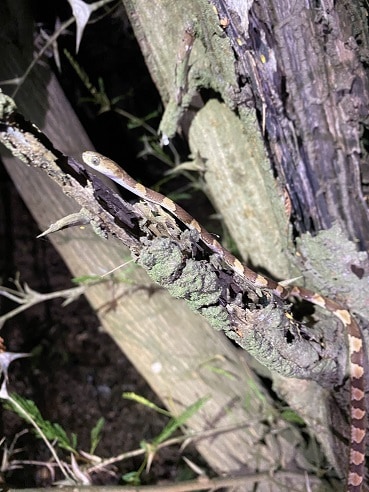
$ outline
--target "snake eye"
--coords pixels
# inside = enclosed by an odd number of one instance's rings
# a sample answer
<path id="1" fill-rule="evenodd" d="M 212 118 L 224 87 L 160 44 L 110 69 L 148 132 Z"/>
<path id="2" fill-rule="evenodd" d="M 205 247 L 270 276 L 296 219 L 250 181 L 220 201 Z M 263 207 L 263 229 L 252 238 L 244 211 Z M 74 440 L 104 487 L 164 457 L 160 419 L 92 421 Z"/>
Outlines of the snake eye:
<path id="1" fill-rule="evenodd" d="M 94 166 L 99 166 L 100 162 L 100 159 L 98 157 L 94 156 L 95 157 L 92 157 L 91 161 Z"/>

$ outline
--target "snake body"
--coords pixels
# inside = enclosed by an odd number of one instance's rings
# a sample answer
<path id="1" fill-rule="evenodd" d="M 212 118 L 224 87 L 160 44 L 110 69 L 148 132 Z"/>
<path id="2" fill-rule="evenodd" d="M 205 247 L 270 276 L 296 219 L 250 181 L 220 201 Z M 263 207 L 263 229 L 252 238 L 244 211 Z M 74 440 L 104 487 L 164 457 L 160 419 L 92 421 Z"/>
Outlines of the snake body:
<path id="1" fill-rule="evenodd" d="M 142 199 L 159 205 L 168 211 L 181 221 L 186 227 L 197 231 L 201 240 L 209 249 L 215 253 L 237 274 L 254 287 L 268 289 L 281 299 L 285 299 L 291 296 L 298 297 L 326 309 L 342 322 L 346 330 L 348 341 L 350 388 L 350 414 L 351 418 L 350 427 L 350 449 L 347 482 L 347 492 L 360 492 L 365 470 L 366 412 L 364 366 L 364 352 L 362 335 L 358 324 L 347 309 L 339 303 L 307 289 L 296 286 L 285 286 L 267 277 L 258 274 L 243 264 L 232 254 L 227 250 L 203 227 L 188 213 L 181 207 L 165 196 L 140 184 L 130 176 L 112 160 L 96 152 L 87 151 L 82 154 L 83 160 L 87 165 L 101 173 Z"/>

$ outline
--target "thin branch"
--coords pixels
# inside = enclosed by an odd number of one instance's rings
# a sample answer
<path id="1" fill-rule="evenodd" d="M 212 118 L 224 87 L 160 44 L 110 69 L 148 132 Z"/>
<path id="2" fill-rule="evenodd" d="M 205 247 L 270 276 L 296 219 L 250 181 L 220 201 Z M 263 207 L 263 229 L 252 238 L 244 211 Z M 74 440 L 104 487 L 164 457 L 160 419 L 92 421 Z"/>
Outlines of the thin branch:
<path id="1" fill-rule="evenodd" d="M 20 286 L 18 291 L 0 285 L 0 294 L 1 295 L 21 305 L 0 317 L 0 328 L 8 320 L 22 312 L 39 303 L 61 297 L 65 299 L 65 303 L 71 302 L 76 299 L 86 291 L 87 285 L 83 285 L 59 291 L 47 293 L 41 293 L 34 290 L 25 285 L 23 290 Z"/>
<path id="2" fill-rule="evenodd" d="M 59 468 L 67 480 L 70 480 L 71 478 L 64 466 L 57 455 L 57 454 L 40 428 L 34 420 L 29 413 L 24 410 L 21 405 L 18 404 L 16 400 L 15 400 L 10 396 L 8 396 L 8 400 L 12 405 L 18 409 L 18 411 L 24 415 L 25 419 L 31 423 L 37 431 L 38 435 L 40 436 L 45 443 L 59 467 Z"/>
<path id="3" fill-rule="evenodd" d="M 225 428 L 212 429 L 204 431 L 195 432 L 169 439 L 156 446 L 156 450 L 158 450 L 176 444 L 183 443 L 187 446 L 189 442 L 196 440 L 204 439 L 218 434 L 230 432 L 254 425 L 254 422 L 249 421 L 246 423 L 241 423 L 237 425 L 224 427 Z M 107 459 L 96 465 L 88 469 L 89 473 L 95 472 L 100 469 L 120 461 L 133 457 L 143 455 L 146 453 L 146 449 L 140 448 L 135 450 L 123 453 L 117 456 Z"/>
<path id="4" fill-rule="evenodd" d="M 202 477 L 198 479 L 190 481 L 167 485 L 131 486 L 107 487 L 95 486 L 73 487 L 73 492 L 144 492 L 184 492 L 208 490 L 215 491 L 224 487 L 233 487 L 248 486 L 248 491 L 253 484 L 263 481 L 269 482 L 283 486 L 287 485 L 281 481 L 288 479 L 293 480 L 301 480 L 301 485 L 309 479 L 309 486 L 316 482 L 316 477 L 308 476 L 304 473 L 290 472 L 277 472 L 274 474 L 265 472 L 259 473 L 246 474 L 235 477 L 209 478 Z M 288 490 L 291 492 L 301 492 L 301 488 L 297 488 L 289 486 Z M 43 488 L 41 492 L 55 492 L 55 488 Z M 40 489 L 26 489 L 27 492 L 40 492 Z M 8 489 L 8 492 L 21 492 L 21 489 Z"/>
<path id="5" fill-rule="evenodd" d="M 37 55 L 27 68 L 23 75 L 16 80 L 10 81 L 5 81 L 1 83 L 5 83 L 9 84 L 13 82 L 17 82 L 18 84 L 12 95 L 13 99 L 38 61 L 43 55 L 48 48 L 55 42 L 62 32 L 75 22 L 75 17 L 70 17 L 67 21 L 60 25 L 58 29 L 52 35 L 41 49 Z M 104 5 L 112 1 L 113 0 L 101 0 L 89 5 L 91 12 L 95 11 Z"/>

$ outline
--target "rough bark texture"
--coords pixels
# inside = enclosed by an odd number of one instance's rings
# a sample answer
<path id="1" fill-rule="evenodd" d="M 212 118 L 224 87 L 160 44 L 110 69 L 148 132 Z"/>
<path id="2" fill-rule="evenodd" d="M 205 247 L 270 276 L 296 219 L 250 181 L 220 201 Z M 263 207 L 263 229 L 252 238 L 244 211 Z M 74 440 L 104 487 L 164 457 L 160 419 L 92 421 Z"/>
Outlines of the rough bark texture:
<path id="1" fill-rule="evenodd" d="M 217 2 L 218 16 L 205 0 L 188 2 L 127 0 L 125 4 L 152 75 L 167 107 L 161 126 L 162 132 L 169 136 L 175 131 L 182 116 L 197 113 L 193 121 L 182 118 L 182 131 L 189 134 L 192 153 L 203 164 L 211 195 L 225 218 L 244 256 L 279 277 L 290 277 L 297 268 L 291 268 L 284 250 L 290 245 L 288 219 L 284 209 L 286 190 L 292 202 L 295 230 L 317 232 L 337 221 L 350 237 L 364 246 L 367 242 L 367 212 L 358 180 L 359 168 L 363 161 L 359 143 L 361 116 L 366 104 L 366 79 L 356 51 L 346 46 L 338 29 L 340 16 L 324 6 L 307 8 L 306 3 L 278 4 L 255 3 L 247 8 L 243 2 Z M 161 397 L 176 412 L 209 392 L 212 396 L 209 405 L 191 424 L 194 430 L 217 424 L 254 422 L 252 430 L 239 430 L 199 444 L 199 449 L 218 473 L 240 472 L 247 463 L 247 470 L 266 470 L 301 461 L 295 445 L 303 446 L 303 440 L 277 417 L 273 424 L 277 432 L 269 433 L 265 426 L 270 409 L 268 401 L 258 398 L 243 406 L 256 384 L 238 352 L 180 303 L 175 305 L 165 294 L 156 292 L 152 297 L 142 291 L 124 294 L 124 304 L 119 304 L 116 312 L 101 313 L 105 326 Z M 321 314 L 315 337 L 296 331 L 267 293 L 261 297 L 257 291 L 250 300 L 259 308 L 262 300 L 264 309 L 249 311 L 246 318 L 243 304 L 234 307 L 230 330 L 225 322 L 225 331 L 272 369 L 293 375 L 313 378 L 328 387 L 342 382 L 346 359 L 344 334 L 341 326 Z M 338 231 L 333 247 L 329 240 L 319 246 L 315 257 L 302 238 L 302 250 L 308 279 L 326 293 L 340 296 L 350 308 L 367 317 L 368 260 L 365 254 L 344 255 L 337 251 L 337 241 L 347 251 L 349 240 Z M 338 456 L 329 436 L 331 395 L 313 382 L 287 382 L 278 375 L 273 382 L 282 395 L 299 410 L 323 442 L 327 454 L 339 473 L 344 473 L 347 464 L 343 439 Z M 91 145 L 86 143 L 80 148 L 70 133 L 59 130 L 71 127 L 71 112 L 51 76 L 47 94 L 45 87 L 33 89 L 34 98 L 20 94 L 21 110 L 42 127 L 44 121 L 55 145 L 70 156 Z M 102 251 L 97 237 L 91 235 L 86 255 L 86 233 L 72 231 L 55 235 L 54 240 L 76 277 L 118 263 L 120 245 Z M 72 208 L 58 191 L 49 191 L 48 181 L 41 178 L 43 203 L 38 200 L 41 183 L 32 188 L 35 176 L 25 168 L 7 161 L 9 170 L 43 229 Z M 1 79 L 23 72 L 13 64 L 19 60 L 15 45 L 3 46 Z M 96 217 L 122 239 L 127 237 L 104 209 L 92 210 L 89 217 Z M 98 310 L 111 299 L 101 286 L 86 293 Z M 180 68 L 186 65 L 181 51 L 185 32 L 194 38 L 187 71 L 180 75 Z M 333 250 L 342 276 L 332 285 L 334 267 L 325 270 L 320 284 L 317 279 Z M 253 123 L 258 112 L 274 168 L 267 168 L 262 133 Z M 337 435 L 348 435 L 344 414 L 336 409 Z M 78 183 L 89 195 L 86 205 L 96 206 L 92 192 L 77 168 Z M 236 297 L 235 285 L 227 272 L 221 283 Z M 154 251 L 149 248 L 140 262 L 151 265 Z M 208 370 L 208 361 L 218 361 L 222 374 Z M 73 175 L 73 160 L 56 162 Z M 354 101 L 355 112 L 347 122 L 347 100 Z M 325 43 L 315 43 L 328 21 Z M 347 406 L 348 394 L 336 395 L 343 407 Z M 160 243 L 159 251 L 167 262 L 169 251 Z M 275 326 L 275 339 L 261 330 Z M 305 483 L 293 479 L 293 488 L 304 489 Z M 264 490 L 278 490 L 281 485 L 268 483 Z M 236 319 L 242 317 L 242 330 L 235 330 Z M 355 98 L 361 82 L 363 101 Z M 256 101 L 257 112 L 253 113 L 247 106 Z M 304 392 L 296 401 L 296 386 Z M 304 70 L 308 63 L 313 63 L 304 79 Z M 106 194 L 108 205 L 112 211 L 112 197 Z M 227 149 L 234 128 L 236 137 Z M 29 107 L 41 101 L 50 105 Z M 272 182 L 273 172 L 278 174 L 279 181 Z M 150 210 L 143 215 L 145 220 L 151 219 Z M 215 92 L 224 103 L 211 98 Z M 341 58 L 334 58 L 338 45 Z M 61 121 L 60 114 L 68 114 L 66 121 Z M 206 275 L 207 289 L 213 282 Z M 159 361 L 160 373 L 154 371 Z"/>
<path id="2" fill-rule="evenodd" d="M 237 79 L 234 54 L 230 44 L 219 24 L 219 20 L 211 5 L 207 1 L 197 0 L 189 3 L 165 1 L 148 4 L 143 1 L 124 2 L 153 79 L 166 105 L 166 109 L 160 128 L 163 134 L 171 136 L 180 122 L 183 133 L 189 132 L 191 151 L 201 168 L 205 170 L 205 179 L 213 202 L 224 218 L 245 261 L 265 269 L 277 278 L 289 278 L 295 276 L 284 252 L 288 243 L 288 218 L 284 212 L 284 192 L 272 178 L 261 134 L 258 127 L 255 110 L 247 108 L 243 102 L 239 107 L 241 122 L 228 108 L 234 110 L 239 101 L 244 101 L 245 97 Z M 176 75 L 179 66 L 178 55 L 187 26 L 192 26 L 195 36 L 189 60 L 189 69 L 186 75 L 187 92 L 179 104 L 177 96 L 178 90 Z M 204 101 L 198 94 L 204 89 L 214 91 L 227 105 L 218 103 L 213 97 L 205 108 Z M 160 17 L 160 27 L 151 21 Z M 270 240 L 265 241 L 265 237 L 270 235 Z"/>
<path id="3" fill-rule="evenodd" d="M 280 233 L 284 215 L 279 213 L 278 197 L 284 196 L 287 213 L 292 215 L 295 233 L 311 232 L 315 234 L 336 224 L 342 232 L 332 234 L 329 240 L 316 238 L 319 253 L 315 255 L 314 266 L 304 256 L 300 265 L 311 283 L 327 294 L 341 299 L 355 312 L 361 312 L 368 299 L 368 259 L 365 253 L 350 259 L 348 253 L 354 245 L 365 251 L 368 245 L 368 208 L 365 200 L 367 167 L 367 154 L 360 136 L 367 131 L 368 83 L 366 70 L 368 29 L 365 23 L 366 13 L 363 5 L 342 3 L 335 9 L 332 3 L 310 4 L 303 2 L 257 2 L 247 5 L 243 2 L 212 1 L 217 11 L 219 23 L 228 37 L 236 55 L 237 80 L 219 76 L 216 68 L 224 66 L 224 59 L 209 63 L 213 77 L 204 76 L 207 67 L 196 56 L 196 41 L 205 45 L 205 53 L 212 53 L 215 40 L 223 34 L 214 26 L 211 38 L 203 36 L 204 30 L 199 26 L 189 64 L 188 88 L 210 88 L 218 92 L 231 110 L 237 108 L 240 119 L 249 132 L 247 107 L 253 99 L 273 168 L 278 177 L 277 186 L 270 194 L 270 201 L 253 202 L 253 185 L 258 184 L 258 176 L 264 176 L 264 185 L 268 186 L 262 167 L 262 153 L 256 154 L 259 168 L 253 166 L 249 156 L 253 139 L 262 138 L 253 127 L 251 139 L 241 138 L 239 147 L 248 140 L 247 150 L 241 151 L 237 163 L 231 150 L 228 154 L 227 143 L 220 145 L 221 135 L 227 135 L 227 118 L 223 116 L 221 106 L 208 117 L 201 131 L 196 125 L 204 111 L 215 104 L 212 100 L 204 107 L 196 100 L 198 110 L 190 128 L 190 141 L 193 155 L 203 162 L 207 180 L 218 172 L 218 186 L 213 196 L 242 251 L 246 250 L 252 262 L 268 268 L 273 273 L 284 265 L 279 263 L 280 241 L 275 243 L 276 265 L 269 267 L 271 258 L 265 259 L 263 247 L 259 241 L 262 237 L 274 240 L 269 229 L 263 228 L 264 216 L 256 215 L 270 205 L 279 218 L 274 224 Z M 125 1 L 139 41 L 143 32 L 153 39 L 159 36 L 162 45 L 171 34 L 171 20 L 168 16 L 169 2 L 155 4 L 155 17 L 163 19 L 162 30 L 151 37 L 155 27 L 149 20 L 144 1 Z M 158 51 L 144 39 L 141 44 L 153 77 L 164 99 L 168 101 L 169 115 L 180 118 L 181 110 L 173 111 L 174 78 L 157 76 L 156 68 L 175 55 Z M 197 2 L 198 11 L 183 11 L 178 5 L 171 10 L 185 31 L 187 24 L 201 24 L 204 18 L 201 9 L 202 2 Z M 325 268 L 331 255 L 341 273 L 337 286 L 335 270 Z M 232 162 L 214 172 L 219 155 Z M 254 246 L 245 245 L 245 234 L 240 234 L 240 230 L 249 232 Z M 347 454 L 337 451 L 344 470 Z M 250 215 L 256 218 L 258 232 L 253 229 Z M 232 199 L 224 199 L 228 188 L 232 190 Z M 323 270 L 325 282 L 316 282 Z M 353 288 L 357 280 L 361 282 L 360 290 Z M 215 159 L 211 159 L 213 148 L 218 150 Z M 238 171 L 229 179 L 232 167 Z M 242 179 L 243 173 L 248 174 L 249 180 Z M 341 244 L 345 253 L 337 252 Z"/>
<path id="4" fill-rule="evenodd" d="M 367 130 L 367 117 L 369 106 L 369 85 L 365 68 L 368 58 L 368 29 L 366 23 L 366 11 L 362 3 L 338 2 L 336 9 L 331 2 L 308 5 L 304 2 L 272 1 L 254 1 L 248 15 L 249 25 L 247 30 L 243 30 L 239 17 L 243 18 L 246 12 L 235 5 L 227 8 L 227 2 L 215 2 L 234 27 L 231 36 L 236 36 L 243 49 L 238 51 L 251 85 L 257 105 L 265 121 L 265 134 L 273 163 L 280 177 L 284 179 L 286 188 L 292 203 L 295 216 L 295 227 L 301 232 L 307 231 L 314 232 L 331 227 L 333 223 L 338 223 L 362 249 L 367 249 L 369 242 L 369 215 L 360 176 L 366 174 L 367 164 L 367 153 L 363 151 L 361 140 L 362 133 Z"/>
<path id="5" fill-rule="evenodd" d="M 2 97 L 0 140 L 24 161 L 43 170 L 69 195 L 85 208 L 81 217 L 91 223 L 98 235 L 111 234 L 130 247 L 155 281 L 166 287 L 174 297 L 186 299 L 192 309 L 200 313 L 218 330 L 222 330 L 251 352 L 266 366 L 282 374 L 314 378 L 314 373 L 328 382 L 338 378 L 334 345 L 330 346 L 332 361 L 320 364 L 319 345 L 310 346 L 308 332 L 303 341 L 296 331 L 295 323 L 285 316 L 282 305 L 276 306 L 268 293 L 249 291 L 249 297 L 261 307 L 251 312 L 237 300 L 237 294 L 249 287 L 227 273 L 221 271 L 219 261 L 215 261 L 215 266 L 204 260 L 195 261 L 195 256 L 202 251 L 197 244 L 198 238 L 188 231 L 182 233 L 173 219 L 164 212 L 143 204 L 134 206 L 122 202 L 118 211 L 115 197 L 103 183 L 92 177 L 94 189 L 85 178 L 85 173 L 76 160 L 66 158 L 53 148 L 47 139 L 15 113 L 10 101 Z M 271 409 L 266 399 L 258 397 L 260 389 L 244 410 L 242 402 L 257 384 L 235 350 L 221 339 L 214 337 L 215 333 L 199 319 L 195 321 L 189 316 L 182 317 L 180 308 L 175 306 L 176 324 L 164 323 L 163 313 L 170 314 L 169 306 L 164 304 L 160 292 L 152 297 L 152 312 L 144 286 L 138 291 L 123 290 L 124 306 L 120 306 L 103 286 L 87 289 L 86 294 L 99 313 L 108 330 L 175 414 L 181 411 L 187 402 L 212 394 L 205 410 L 191 419 L 191 429 L 198 431 L 205 427 L 232 425 L 225 434 L 211 438 L 212 446 L 200 439 L 197 446 L 218 473 L 239 471 L 247 455 L 247 471 L 269 469 L 275 442 L 263 443 L 269 431 L 263 422 Z M 56 244 L 61 254 L 73 249 L 67 258 L 76 275 L 87 274 L 82 268 L 90 268 L 95 274 L 103 251 L 96 237 L 92 237 L 86 262 L 81 263 L 81 257 L 86 256 L 85 242 L 88 234 L 72 231 L 73 241 L 59 242 L 63 235 L 59 232 Z M 40 194 L 48 202 L 49 190 L 48 183 L 36 175 L 35 188 L 31 184 L 33 179 L 28 179 L 23 195 L 32 208 L 35 198 L 39 207 Z M 296 344 L 296 350 L 288 350 L 286 343 L 286 332 L 313 355 L 302 361 Z M 295 461 L 290 449 L 289 436 L 277 438 L 279 448 L 285 448 L 286 456 Z M 16 166 L 9 170 L 14 179 L 23 182 L 22 175 L 26 169 Z M 273 431 L 281 425 L 281 430 L 288 429 L 284 421 L 273 420 Z M 292 477 L 280 478 L 285 488 Z M 241 446 L 244 451 L 234 454 L 234 445 Z M 134 236 L 139 230 L 142 238 L 139 244 Z M 125 324 L 121 324 L 121 307 L 124 314 Z M 51 187 L 54 198 L 58 196 L 58 191 Z M 241 420 L 245 410 L 248 416 L 247 420 Z M 324 411 L 319 418 L 328 419 Z M 148 328 L 153 319 L 153 331 Z M 247 430 L 252 422 L 252 434 Z M 108 307 L 113 303 L 115 307 L 114 311 Z M 209 368 L 216 367 L 215 375 Z M 245 426 L 245 434 L 240 430 Z M 267 335 L 263 331 L 267 326 Z"/>
<path id="6" fill-rule="evenodd" d="M 304 463 L 304 458 L 296 460 L 296 448 L 303 446 L 303 441 L 288 423 L 273 416 L 272 435 L 264 424 L 273 413 L 269 399 L 248 367 L 243 355 L 226 341 L 223 335 L 214 331 L 203 319 L 191 311 L 180 301 L 175 302 L 163 291 L 154 291 L 147 285 L 147 278 L 136 271 L 132 280 L 138 287 L 123 287 L 116 295 L 125 302 L 114 303 L 114 310 L 110 309 L 115 298 L 107 286 L 96 286 L 86 291 L 87 297 L 98 313 L 103 325 L 175 415 L 200 397 L 211 395 L 209 401 L 201 412 L 189 422 L 189 429 L 196 431 L 217 427 L 220 432 L 214 437 L 198 440 L 198 448 L 218 473 L 225 474 L 279 468 L 282 452 L 283 462 Z M 38 145 L 38 153 L 28 147 L 23 149 L 33 163 L 45 167 L 59 185 L 54 184 L 45 173 L 27 167 L 7 154 L 3 159 L 24 200 L 43 230 L 63 216 L 78 211 L 80 207 L 72 200 L 64 195 L 60 186 L 66 184 L 69 189 L 80 186 L 80 198 L 87 192 L 92 208 L 96 205 L 83 177 L 79 182 L 67 177 L 55 164 L 55 155 L 59 156 L 58 164 L 78 178 L 72 166 L 79 166 L 71 159 L 67 160 L 49 150 L 43 163 L 42 148 Z M 55 79 L 48 70 L 37 67 L 17 94 L 17 100 L 20 110 L 35 123 L 52 139 L 54 146 L 71 157 L 91 146 Z M 125 253 L 120 242 L 111 240 L 105 242 L 89 229 L 79 230 L 74 228 L 49 236 L 75 277 L 103 273 L 120 264 Z M 30 16 L 23 10 L 11 19 L 3 3 L 2 19 L 6 18 L 9 29 L 7 41 L 1 45 L 1 80 L 12 78 L 22 73 L 32 58 L 26 58 L 32 50 L 20 50 L 19 46 L 32 47 L 32 40 L 23 36 L 24 32 L 32 33 Z M 291 474 L 271 482 L 266 478 L 260 490 L 285 490 L 286 486 L 304 490 L 305 477 Z M 103 214 L 102 222 L 112 225 L 112 219 L 107 217 L 103 209 L 93 214 L 97 217 Z M 18 143 L 23 142 L 22 131 L 18 135 Z M 261 444 L 256 451 L 255 443 Z"/>

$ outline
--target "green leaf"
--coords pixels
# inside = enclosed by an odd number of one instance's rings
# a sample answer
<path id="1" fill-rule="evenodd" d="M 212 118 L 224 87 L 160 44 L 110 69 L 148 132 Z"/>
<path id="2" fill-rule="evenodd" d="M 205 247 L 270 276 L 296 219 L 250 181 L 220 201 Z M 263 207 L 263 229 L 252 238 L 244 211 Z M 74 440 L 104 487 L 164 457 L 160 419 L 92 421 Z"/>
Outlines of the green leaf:
<path id="1" fill-rule="evenodd" d="M 84 275 L 86 276 L 75 277 L 71 279 L 72 283 L 77 284 L 87 284 L 99 281 L 101 281 L 101 276 L 95 275 Z"/>
<path id="2" fill-rule="evenodd" d="M 123 475 L 122 478 L 126 483 L 130 483 L 132 485 L 136 485 L 136 486 L 140 485 L 140 478 L 137 472 L 135 471 L 131 472 L 130 472 Z"/>
<path id="3" fill-rule="evenodd" d="M 27 414 L 34 420 L 49 441 L 56 441 L 59 447 L 67 450 L 76 454 L 77 440 L 76 435 L 72 436 L 72 440 L 70 440 L 66 432 L 59 424 L 48 421 L 43 418 L 38 408 L 32 400 L 28 400 L 18 395 L 12 394 L 11 396 L 23 410 Z M 14 405 L 9 400 L 4 405 L 4 407 L 12 411 L 28 422 L 26 416 Z M 34 430 L 37 437 L 41 439 L 36 430 Z"/>
<path id="4" fill-rule="evenodd" d="M 154 403 L 144 397 L 133 392 L 125 392 L 122 394 L 123 398 L 134 401 L 154 410 L 159 413 L 170 417 L 171 413 L 166 410 L 159 407 Z"/>
<path id="5" fill-rule="evenodd" d="M 90 433 L 91 444 L 90 449 L 90 454 L 94 454 L 94 453 L 99 442 L 101 438 L 101 433 L 105 423 L 105 419 L 102 417 L 100 418 L 99 418 L 97 422 L 93 428 Z"/>
<path id="6" fill-rule="evenodd" d="M 296 424 L 301 425 L 305 425 L 305 423 L 304 421 L 297 413 L 290 409 L 287 409 L 281 412 L 281 416 L 285 421 Z"/>
<path id="7" fill-rule="evenodd" d="M 205 364 L 205 367 L 212 372 L 216 374 L 221 375 L 232 380 L 234 380 L 236 379 L 235 375 L 228 371 L 220 367 L 218 367 L 214 365 L 209 364 Z"/>
<path id="8" fill-rule="evenodd" d="M 200 399 L 193 404 L 186 408 L 178 417 L 171 419 L 169 423 L 165 427 L 159 435 L 153 440 L 153 444 L 157 445 L 169 438 L 178 428 L 185 424 L 185 422 L 200 410 L 208 400 L 208 396 Z"/>

